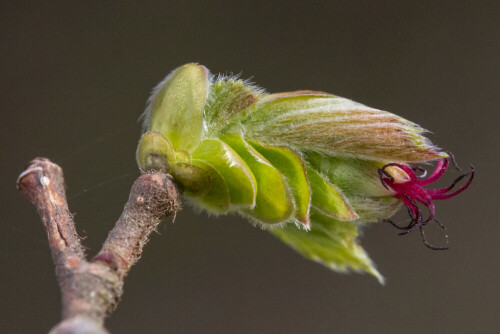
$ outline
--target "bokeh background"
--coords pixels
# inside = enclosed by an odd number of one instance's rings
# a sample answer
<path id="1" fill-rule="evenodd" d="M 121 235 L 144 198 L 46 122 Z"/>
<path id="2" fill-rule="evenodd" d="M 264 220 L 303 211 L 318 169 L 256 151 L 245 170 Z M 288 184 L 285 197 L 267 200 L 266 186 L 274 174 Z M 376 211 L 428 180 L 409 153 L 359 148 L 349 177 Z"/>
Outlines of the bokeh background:
<path id="1" fill-rule="evenodd" d="M 473 162 L 478 176 L 470 189 L 454 199 L 438 203 L 438 217 L 447 224 L 451 249 L 442 253 L 424 248 L 417 233 L 402 238 L 388 225 L 372 225 L 364 231 L 362 243 L 387 279 L 386 287 L 367 275 L 340 275 L 303 259 L 269 234 L 234 216 L 215 218 L 184 208 L 173 225 L 166 221 L 146 247 L 143 256 L 127 278 L 123 300 L 106 325 L 114 333 L 495 333 L 499 329 L 500 267 L 498 212 L 499 190 L 498 112 L 500 80 L 500 13 L 497 1 L 285 1 L 163 1 L 151 2 L 1 1 L 0 6 L 1 65 L 0 82 L 1 137 L 0 156 L 0 328 L 3 333 L 45 333 L 60 319 L 59 293 L 44 231 L 34 208 L 15 190 L 15 180 L 28 162 L 37 155 L 47 157 L 64 167 L 70 205 L 90 255 L 96 253 L 120 213 L 137 172 L 134 155 L 141 128 L 137 121 L 152 87 L 172 69 L 187 62 L 200 62 L 216 73 L 239 73 L 273 92 L 301 89 L 323 90 L 402 115 L 431 130 L 430 139 L 454 153 L 464 167 Z M 437 243 L 444 242 L 442 232 L 429 230 L 430 238 Z M 451 171 L 445 180 L 450 181 L 458 172 Z"/>

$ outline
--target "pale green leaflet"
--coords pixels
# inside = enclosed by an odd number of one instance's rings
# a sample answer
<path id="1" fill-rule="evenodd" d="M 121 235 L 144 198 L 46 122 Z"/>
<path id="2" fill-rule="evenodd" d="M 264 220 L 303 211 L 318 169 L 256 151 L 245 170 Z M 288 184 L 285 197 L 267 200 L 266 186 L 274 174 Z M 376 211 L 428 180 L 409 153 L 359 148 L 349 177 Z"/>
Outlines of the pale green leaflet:
<path id="1" fill-rule="evenodd" d="M 447 156 L 435 148 L 422 134 L 424 130 L 417 125 L 393 114 L 366 106 L 328 93 L 309 91 L 269 94 L 257 87 L 237 78 L 211 75 L 205 67 L 197 64 L 187 64 L 176 69 L 154 89 L 144 116 L 146 132 L 141 139 L 137 153 L 138 164 L 142 170 L 162 170 L 170 172 L 190 203 L 213 214 L 238 213 L 263 227 L 306 257 L 337 271 L 367 271 L 383 281 L 372 262 L 357 241 L 359 225 L 393 215 L 402 202 L 380 183 L 378 169 L 388 162 L 406 163 L 427 161 Z"/>

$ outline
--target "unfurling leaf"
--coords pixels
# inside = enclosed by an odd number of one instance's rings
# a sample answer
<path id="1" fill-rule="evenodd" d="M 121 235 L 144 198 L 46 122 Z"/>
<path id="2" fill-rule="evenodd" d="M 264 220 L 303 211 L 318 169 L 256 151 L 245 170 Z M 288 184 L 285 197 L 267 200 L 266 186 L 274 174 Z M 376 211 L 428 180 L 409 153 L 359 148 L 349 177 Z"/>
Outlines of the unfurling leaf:
<path id="1" fill-rule="evenodd" d="M 309 91 L 267 94 L 260 88 L 234 77 L 212 76 L 205 67 L 195 64 L 187 64 L 173 71 L 154 90 L 144 116 L 146 133 L 142 136 L 137 153 L 137 161 L 142 170 L 160 170 L 169 171 L 190 203 L 213 214 L 238 213 L 259 224 L 304 256 L 337 271 L 366 271 L 382 281 L 382 277 L 358 242 L 358 227 L 361 223 L 389 219 L 402 204 L 408 207 L 412 221 L 406 229 L 422 228 L 433 218 L 434 210 L 432 199 L 444 199 L 464 190 L 470 183 L 451 194 L 449 189 L 427 190 L 422 187 L 434 181 L 444 173 L 443 161 L 447 161 L 448 154 L 442 152 L 423 136 L 425 131 L 417 125 L 389 112 L 375 109 L 328 93 Z M 408 163 L 423 162 L 441 159 L 434 173 L 427 180 L 418 180 Z M 431 217 L 425 220 L 415 202 L 421 202 L 430 209 Z"/>

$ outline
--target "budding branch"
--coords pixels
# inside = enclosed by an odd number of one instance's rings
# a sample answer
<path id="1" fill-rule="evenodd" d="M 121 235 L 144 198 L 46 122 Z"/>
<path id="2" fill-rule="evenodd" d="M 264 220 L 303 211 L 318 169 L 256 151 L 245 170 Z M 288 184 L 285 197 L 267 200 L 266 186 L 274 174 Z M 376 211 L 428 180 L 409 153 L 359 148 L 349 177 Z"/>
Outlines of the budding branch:
<path id="1" fill-rule="evenodd" d="M 123 292 L 123 282 L 132 265 L 138 260 L 148 237 L 164 217 L 175 213 L 180 207 L 178 191 L 170 175 L 159 172 L 143 174 L 133 184 L 128 201 L 114 228 L 110 232 L 100 252 L 91 260 L 86 260 L 82 239 L 77 233 L 73 216 L 69 211 L 65 193 L 62 169 L 56 164 L 45 158 L 37 158 L 30 162 L 25 171 L 19 176 L 17 184 L 20 191 L 27 196 L 38 211 L 47 233 L 50 248 L 56 271 L 56 275 L 62 294 L 62 321 L 51 330 L 50 334 L 70 333 L 75 334 L 91 333 L 100 334 L 109 333 L 103 326 L 104 320 L 116 307 Z"/>

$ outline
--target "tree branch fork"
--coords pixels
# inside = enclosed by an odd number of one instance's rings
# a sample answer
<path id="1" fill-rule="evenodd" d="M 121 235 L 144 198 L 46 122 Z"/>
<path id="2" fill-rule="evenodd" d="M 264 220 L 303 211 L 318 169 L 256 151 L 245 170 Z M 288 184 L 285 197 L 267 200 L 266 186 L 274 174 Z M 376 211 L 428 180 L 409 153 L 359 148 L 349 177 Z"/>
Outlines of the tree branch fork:
<path id="1" fill-rule="evenodd" d="M 74 219 L 69 210 L 66 198 L 64 179 L 62 169 L 56 164 L 45 158 L 35 158 L 20 175 L 17 181 L 18 189 L 27 196 L 37 210 L 46 231 L 58 281 L 62 296 L 62 321 L 51 330 L 49 334 L 100 334 L 109 333 L 103 326 L 105 317 L 115 309 L 123 293 L 123 282 L 132 265 L 138 260 L 151 232 L 154 231 L 163 217 L 176 213 L 180 206 L 179 193 L 170 175 L 161 172 L 147 173 L 137 178 L 132 187 L 129 198 L 120 217 L 108 236 L 102 248 L 91 261 L 86 258 L 82 240 L 76 231 Z"/>

